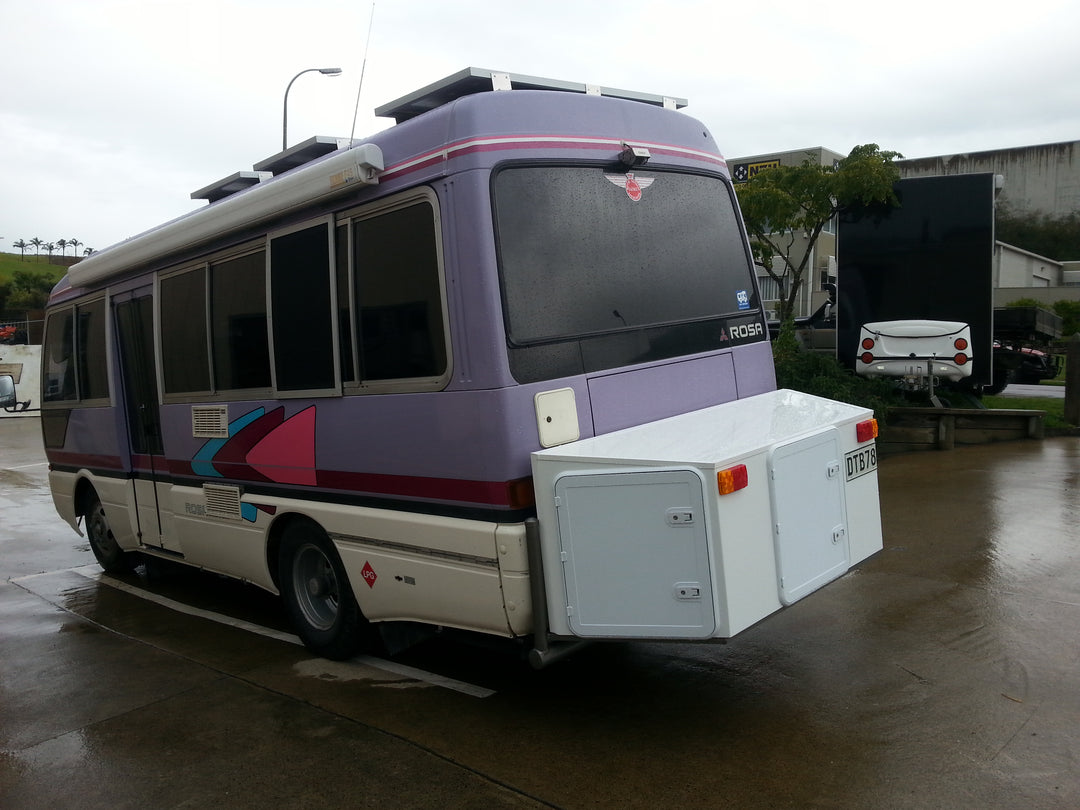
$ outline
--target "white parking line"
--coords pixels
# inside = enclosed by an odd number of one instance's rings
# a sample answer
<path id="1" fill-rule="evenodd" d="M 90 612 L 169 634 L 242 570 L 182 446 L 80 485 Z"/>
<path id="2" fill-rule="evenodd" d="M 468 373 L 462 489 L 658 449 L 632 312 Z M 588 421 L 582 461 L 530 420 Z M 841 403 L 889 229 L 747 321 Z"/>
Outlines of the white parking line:
<path id="1" fill-rule="evenodd" d="M 295 645 L 304 646 L 297 636 L 207 610 L 194 607 L 138 588 L 106 574 L 93 565 L 72 568 L 67 570 L 110 587 L 185 614 L 208 620 Z M 343 664 L 350 663 L 370 667 L 479 698 L 486 698 L 495 694 L 494 690 L 489 689 L 368 655 L 358 655 Z M 11 580 L 11 582 L 35 593 L 32 589 L 22 584 L 55 573 L 66 573 L 61 571 L 30 575 Z"/>

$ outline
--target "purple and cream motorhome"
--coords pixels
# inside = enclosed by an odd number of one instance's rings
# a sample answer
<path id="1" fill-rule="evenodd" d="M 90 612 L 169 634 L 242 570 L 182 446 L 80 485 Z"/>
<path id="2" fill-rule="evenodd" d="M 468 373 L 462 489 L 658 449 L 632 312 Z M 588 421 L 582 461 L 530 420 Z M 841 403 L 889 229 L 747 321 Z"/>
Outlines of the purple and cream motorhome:
<path id="1" fill-rule="evenodd" d="M 842 574 L 881 547 L 873 421 L 868 410 L 775 388 L 770 346 L 749 251 L 726 164 L 706 127 L 679 111 L 683 100 L 469 69 L 375 111 L 397 123 L 365 141 L 313 138 L 194 194 L 210 205 L 76 263 L 50 296 L 43 356 L 43 429 L 55 507 L 76 530 L 84 523 L 94 554 L 107 572 L 123 571 L 141 556 L 166 558 L 242 579 L 283 596 L 301 638 L 315 652 L 340 659 L 356 652 L 372 627 L 452 627 L 520 640 L 542 666 L 569 641 L 608 638 L 705 639 L 730 636 Z"/>

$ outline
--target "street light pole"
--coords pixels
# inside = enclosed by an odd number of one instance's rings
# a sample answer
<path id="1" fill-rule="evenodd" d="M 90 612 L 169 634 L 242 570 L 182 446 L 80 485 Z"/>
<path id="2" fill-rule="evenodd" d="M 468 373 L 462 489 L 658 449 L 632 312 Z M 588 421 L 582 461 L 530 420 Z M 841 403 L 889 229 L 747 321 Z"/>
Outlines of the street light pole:
<path id="1" fill-rule="evenodd" d="M 318 72 L 325 75 L 337 75 L 342 73 L 341 68 L 335 67 L 331 68 L 312 68 L 303 70 L 296 74 L 290 81 L 287 86 L 284 97 L 283 110 L 283 127 L 282 150 L 287 149 L 287 121 L 288 99 L 289 92 L 293 83 L 302 75 L 309 72 Z"/>

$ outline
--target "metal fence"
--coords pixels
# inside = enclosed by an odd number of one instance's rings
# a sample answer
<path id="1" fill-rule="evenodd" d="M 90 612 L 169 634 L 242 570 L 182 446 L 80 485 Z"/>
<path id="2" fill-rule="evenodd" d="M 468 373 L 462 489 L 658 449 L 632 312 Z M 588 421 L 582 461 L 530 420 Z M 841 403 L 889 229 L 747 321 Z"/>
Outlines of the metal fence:
<path id="1" fill-rule="evenodd" d="M 42 344 L 44 321 L 40 312 L 29 313 L 24 311 L 6 311 L 0 313 L 0 344 L 25 344 L 38 345 Z"/>

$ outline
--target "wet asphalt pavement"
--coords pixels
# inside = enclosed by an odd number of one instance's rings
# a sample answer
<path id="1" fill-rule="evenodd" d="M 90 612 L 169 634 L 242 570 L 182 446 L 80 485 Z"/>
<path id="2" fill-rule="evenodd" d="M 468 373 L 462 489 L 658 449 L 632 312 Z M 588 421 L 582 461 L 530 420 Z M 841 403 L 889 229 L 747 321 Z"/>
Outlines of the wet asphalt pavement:
<path id="1" fill-rule="evenodd" d="M 724 644 L 625 643 L 594 646 L 541 672 L 532 672 L 506 654 L 444 638 L 414 649 L 390 664 L 365 659 L 340 664 L 313 658 L 291 640 L 276 600 L 240 585 L 201 574 L 101 579 L 87 545 L 52 512 L 36 418 L 0 419 L 0 808 L 446 808 L 537 807 L 872 808 L 1077 808 L 1080 797 L 1080 438 L 1058 438 L 889 456 L 880 467 L 885 549 L 845 577 Z"/>

